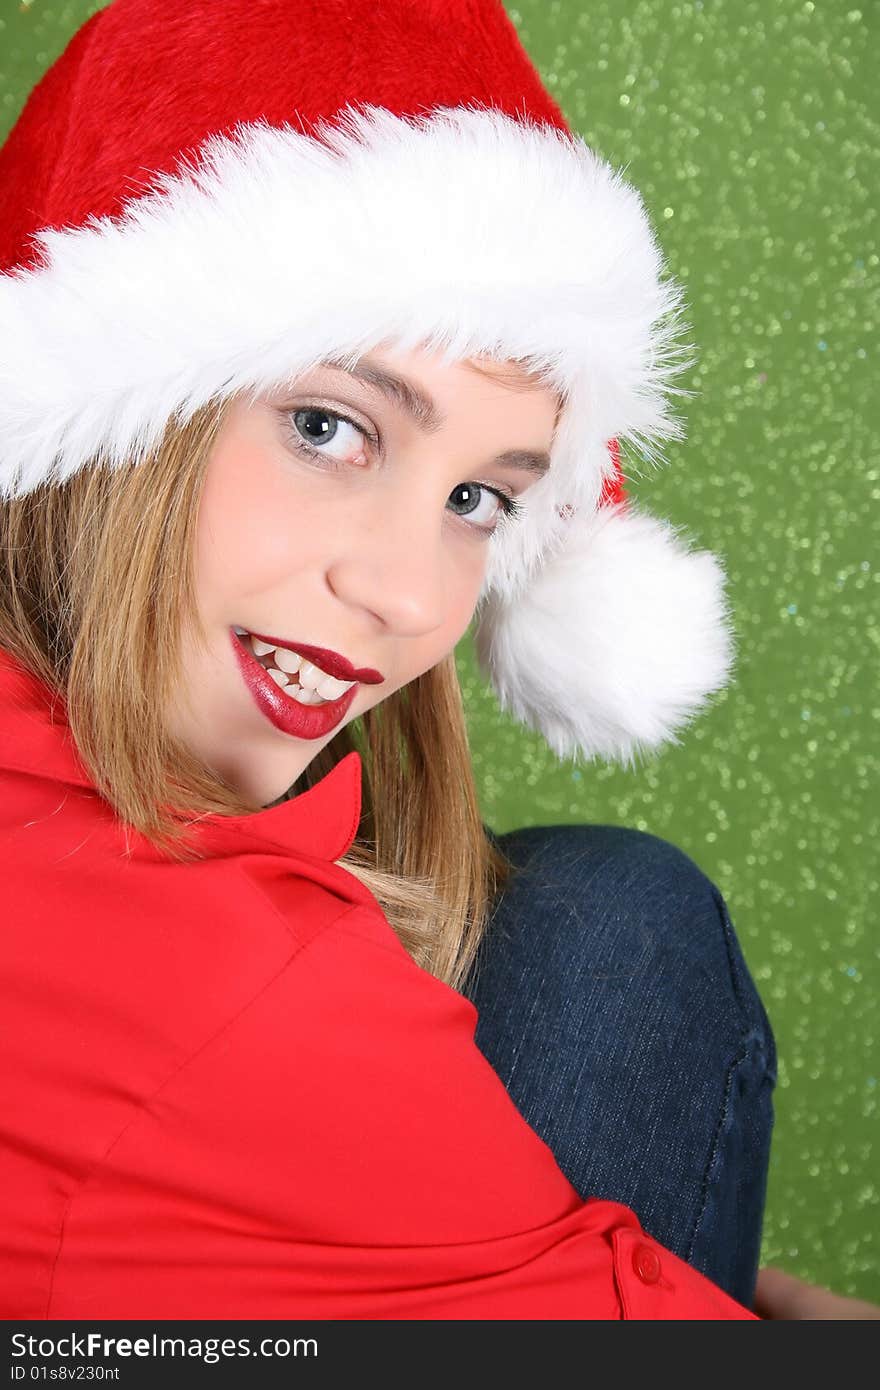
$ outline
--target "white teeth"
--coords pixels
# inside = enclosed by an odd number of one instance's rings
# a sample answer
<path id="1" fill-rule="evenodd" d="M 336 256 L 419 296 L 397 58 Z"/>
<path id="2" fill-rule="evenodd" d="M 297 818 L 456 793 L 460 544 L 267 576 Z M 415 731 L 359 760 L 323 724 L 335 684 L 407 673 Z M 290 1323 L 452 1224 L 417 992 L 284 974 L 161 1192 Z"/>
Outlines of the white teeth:
<path id="1" fill-rule="evenodd" d="M 242 636 L 246 636 L 247 634 L 246 630 L 240 627 L 234 625 L 233 630 L 237 635 Z"/>
<path id="2" fill-rule="evenodd" d="M 268 667 L 266 672 L 272 680 L 292 698 L 302 705 L 314 705 L 324 703 L 323 699 L 316 691 L 306 690 L 292 684 L 288 684 L 288 678 L 285 672 L 273 667 Z"/>
<path id="3" fill-rule="evenodd" d="M 304 661 L 299 671 L 299 683 L 304 689 L 311 690 L 316 690 L 319 683 L 327 675 L 322 670 L 313 663 L 308 661 Z"/>
<path id="4" fill-rule="evenodd" d="M 302 695 L 315 696 L 315 698 L 299 698 L 300 703 L 311 704 L 338 699 L 357 682 L 337 680 L 313 663 L 306 660 L 298 654 L 285 648 L 277 648 L 249 634 L 245 630 L 236 628 L 236 632 L 249 637 L 252 650 L 257 657 L 264 657 L 271 653 L 274 658 L 274 666 L 265 668 L 281 688 L 288 686 L 287 677 L 298 673 L 299 687 L 290 685 L 289 692 L 293 695 L 295 690 Z"/>
<path id="5" fill-rule="evenodd" d="M 286 649 L 278 648 L 275 652 L 275 659 L 278 667 L 289 674 L 293 674 L 299 671 L 304 659 L 298 654 Z"/>
<path id="6" fill-rule="evenodd" d="M 317 694 L 328 700 L 334 700 L 340 698 L 355 683 L 338 680 L 329 676 L 324 676 L 316 687 Z"/>

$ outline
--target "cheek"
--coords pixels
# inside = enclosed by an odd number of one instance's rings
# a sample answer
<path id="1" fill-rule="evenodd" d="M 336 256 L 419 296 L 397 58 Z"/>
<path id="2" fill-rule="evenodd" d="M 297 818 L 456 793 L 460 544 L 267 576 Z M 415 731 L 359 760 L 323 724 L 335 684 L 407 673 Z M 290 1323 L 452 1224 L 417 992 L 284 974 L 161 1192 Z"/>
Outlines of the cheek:
<path id="1" fill-rule="evenodd" d="M 461 576 L 461 581 L 451 599 L 448 627 L 450 632 L 451 645 L 456 645 L 465 635 L 473 617 L 482 582 L 483 573 L 481 569 Z"/>
<path id="2" fill-rule="evenodd" d="M 462 563 L 456 567 L 459 582 L 456 587 L 454 602 L 454 620 L 458 626 L 458 638 L 463 637 L 471 623 L 483 587 L 490 561 L 492 542 L 488 540 L 484 542 L 475 542 L 469 547 Z"/>
<path id="3" fill-rule="evenodd" d="M 200 587 L 205 591 L 234 594 L 261 588 L 283 577 L 311 558 L 305 551 L 305 538 L 319 536 L 322 530 L 314 513 L 316 502 L 314 490 L 296 487 L 296 480 L 285 476 L 277 460 L 263 448 L 239 444 L 217 449 L 209 464 L 201 504 L 198 529 L 198 552 Z"/>
<path id="4" fill-rule="evenodd" d="M 436 665 L 455 650 L 461 640 L 466 636 L 472 620 L 481 584 L 482 572 L 476 577 L 462 568 L 459 572 L 456 580 L 451 580 L 447 590 L 448 606 L 442 626 L 408 648 L 408 669 L 406 683 Z"/>

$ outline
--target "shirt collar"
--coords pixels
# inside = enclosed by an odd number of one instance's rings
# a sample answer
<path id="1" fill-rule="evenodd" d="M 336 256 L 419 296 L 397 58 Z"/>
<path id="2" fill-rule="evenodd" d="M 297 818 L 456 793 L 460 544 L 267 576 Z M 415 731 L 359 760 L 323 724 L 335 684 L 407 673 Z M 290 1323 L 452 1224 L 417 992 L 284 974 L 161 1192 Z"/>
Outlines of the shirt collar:
<path id="1" fill-rule="evenodd" d="M 213 851 L 231 850 L 245 838 L 251 846 L 260 841 L 268 850 L 280 849 L 332 861 L 344 855 L 352 845 L 360 822 L 362 787 L 362 762 L 357 750 L 350 751 L 314 786 L 297 794 L 292 800 L 242 816 L 207 815 L 197 822 L 197 837 L 201 848 Z M 11 653 L 0 647 L 0 767 L 98 792 L 77 752 L 67 720 L 65 700 L 30 673 Z"/>

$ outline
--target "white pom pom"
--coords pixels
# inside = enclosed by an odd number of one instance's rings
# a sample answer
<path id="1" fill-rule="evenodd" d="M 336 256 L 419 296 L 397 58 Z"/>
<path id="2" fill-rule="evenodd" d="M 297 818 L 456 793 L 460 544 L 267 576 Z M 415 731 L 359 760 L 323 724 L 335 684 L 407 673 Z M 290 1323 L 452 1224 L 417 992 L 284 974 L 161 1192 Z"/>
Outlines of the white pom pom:
<path id="1" fill-rule="evenodd" d="M 478 611 L 474 639 L 478 663 L 494 687 L 502 709 L 541 734 L 559 759 L 598 756 L 632 766 L 637 752 L 655 749 L 665 741 L 679 742 L 674 731 L 691 719 L 711 693 L 726 685 L 734 657 L 730 616 L 724 594 L 725 576 L 718 558 L 708 552 L 690 552 L 670 525 L 638 511 L 632 503 L 600 509 L 588 518 L 572 517 L 560 550 L 547 558 L 526 592 L 510 603 L 493 593 Z"/>

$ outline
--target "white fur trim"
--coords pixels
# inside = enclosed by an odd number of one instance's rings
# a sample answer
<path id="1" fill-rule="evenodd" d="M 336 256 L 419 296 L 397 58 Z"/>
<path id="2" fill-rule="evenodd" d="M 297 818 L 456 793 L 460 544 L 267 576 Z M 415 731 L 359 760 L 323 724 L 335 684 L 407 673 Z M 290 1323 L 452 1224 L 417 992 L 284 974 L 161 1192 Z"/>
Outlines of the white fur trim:
<path id="1" fill-rule="evenodd" d="M 724 686 L 734 659 L 733 635 L 724 593 L 724 574 L 719 560 L 709 552 L 689 553 L 672 527 L 638 511 L 631 503 L 570 520 L 564 542 L 516 602 L 490 596 L 478 610 L 474 638 L 478 663 L 495 688 L 502 708 L 542 735 L 559 759 L 601 756 L 633 767 L 636 753 L 654 749 L 667 739 L 678 744 L 674 731 L 703 706 L 707 694 Z"/>
<path id="2" fill-rule="evenodd" d="M 661 278 L 663 262 L 638 193 L 576 136 L 477 107 L 442 108 L 423 117 L 400 118 L 380 107 L 364 106 L 321 128 L 320 139 L 263 123 L 240 125 L 232 138 L 211 137 L 191 166 L 155 178 L 153 191 L 130 203 L 118 218 L 93 219 L 82 227 L 39 232 L 44 265 L 0 278 L 0 495 L 11 496 L 66 479 L 95 457 L 117 466 L 143 459 L 175 412 L 182 421 L 213 397 L 280 386 L 331 353 L 357 356 L 384 341 L 442 350 L 450 361 L 476 353 L 528 359 L 571 399 L 561 421 L 549 476 L 530 489 L 523 518 L 493 541 L 484 592 L 526 584 L 557 528 L 557 508 L 565 503 L 593 507 L 610 468 L 606 441 L 617 436 L 657 463 L 656 443 L 683 433 L 669 411 L 670 377 L 685 364 L 679 286 Z"/>

